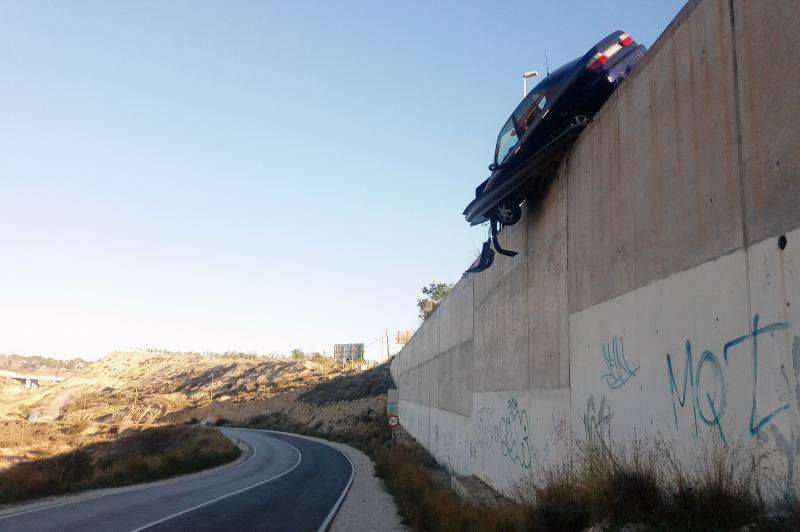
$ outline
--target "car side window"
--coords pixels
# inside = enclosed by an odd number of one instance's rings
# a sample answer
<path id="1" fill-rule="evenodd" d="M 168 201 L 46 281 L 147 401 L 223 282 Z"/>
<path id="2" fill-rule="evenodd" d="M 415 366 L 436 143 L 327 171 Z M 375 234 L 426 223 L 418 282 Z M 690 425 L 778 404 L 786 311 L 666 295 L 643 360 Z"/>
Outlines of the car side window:
<path id="1" fill-rule="evenodd" d="M 501 164 L 505 161 L 509 154 L 516 144 L 518 140 L 518 138 L 514 123 L 513 118 L 510 118 L 503 127 L 498 137 L 496 149 L 496 163 Z"/>
<path id="2" fill-rule="evenodd" d="M 523 133 L 546 108 L 548 104 L 548 100 L 543 92 L 537 93 L 530 93 L 518 107 L 514 115 Z"/>

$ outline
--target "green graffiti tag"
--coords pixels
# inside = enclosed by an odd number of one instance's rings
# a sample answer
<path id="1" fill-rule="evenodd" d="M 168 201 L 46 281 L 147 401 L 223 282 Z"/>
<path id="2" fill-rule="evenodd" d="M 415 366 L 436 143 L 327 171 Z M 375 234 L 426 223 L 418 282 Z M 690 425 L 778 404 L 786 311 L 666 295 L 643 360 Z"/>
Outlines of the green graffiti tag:
<path id="1" fill-rule="evenodd" d="M 528 415 L 526 410 L 519 410 L 517 398 L 513 397 L 508 401 L 508 407 L 507 416 L 502 417 L 500 421 L 500 441 L 502 454 L 517 464 L 528 470 L 532 464 L 532 450 L 528 440 Z"/>

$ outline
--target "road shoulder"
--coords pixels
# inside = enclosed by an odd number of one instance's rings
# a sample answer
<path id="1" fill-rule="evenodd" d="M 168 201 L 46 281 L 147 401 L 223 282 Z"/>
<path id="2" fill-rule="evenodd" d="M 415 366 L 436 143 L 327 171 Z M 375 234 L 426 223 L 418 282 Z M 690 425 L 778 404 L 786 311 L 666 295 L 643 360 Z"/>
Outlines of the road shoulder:
<path id="1" fill-rule="evenodd" d="M 335 448 L 347 455 L 355 469 L 355 475 L 349 492 L 337 513 L 329 530 L 333 532 L 365 531 L 376 532 L 392 532 L 409 530 L 402 523 L 393 498 L 385 489 L 381 480 L 375 474 L 373 462 L 365 453 L 348 445 L 323 439 L 291 433 L 284 433 L 289 435 L 315 441 Z"/>

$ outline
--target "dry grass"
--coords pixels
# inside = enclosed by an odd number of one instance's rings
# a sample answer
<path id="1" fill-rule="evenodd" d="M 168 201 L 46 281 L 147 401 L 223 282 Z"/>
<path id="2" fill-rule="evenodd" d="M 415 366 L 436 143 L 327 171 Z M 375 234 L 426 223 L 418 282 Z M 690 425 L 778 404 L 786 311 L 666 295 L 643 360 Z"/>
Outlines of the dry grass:
<path id="1" fill-rule="evenodd" d="M 376 469 L 395 499 L 405 522 L 415 530 L 493 530 L 580 531 L 597 524 L 604 530 L 619 530 L 632 523 L 644 530 L 687 531 L 740 530 L 744 527 L 760 530 L 800 530 L 800 508 L 797 490 L 787 495 L 784 514 L 778 519 L 768 516 L 759 491 L 761 475 L 757 462 L 739 446 L 711 447 L 695 469 L 688 471 L 679 464 L 672 449 L 660 442 L 635 440 L 626 445 L 610 447 L 601 441 L 590 446 L 578 444 L 573 461 L 556 465 L 542 471 L 537 481 L 520 486 L 512 499 L 502 499 L 491 505 L 461 499 L 448 488 L 432 479 L 429 459 L 424 452 L 403 446 L 381 447 L 375 454 Z"/>
<path id="2" fill-rule="evenodd" d="M 378 449 L 375 454 L 376 473 L 382 477 L 387 488 L 394 497 L 404 521 L 415 530 L 466 531 L 505 531 L 520 530 L 528 528 L 529 515 L 526 507 L 511 501 L 499 501 L 495 507 L 471 502 L 460 498 L 447 487 L 433 480 L 430 471 L 413 448 L 398 445 Z"/>
<path id="3" fill-rule="evenodd" d="M 529 529 L 545 531 L 554 530 L 562 530 L 566 532 L 580 531 L 587 527 L 591 521 L 588 505 L 577 475 L 567 465 L 559 465 L 542 472 L 541 482 L 524 484 L 519 489 L 515 498 L 526 507 L 530 523 Z"/>
<path id="4" fill-rule="evenodd" d="M 765 506 L 761 496 L 760 486 L 763 481 L 759 473 L 759 460 L 749 456 L 739 444 L 727 447 L 709 446 L 695 470 L 688 470 L 673 459 L 674 453 L 663 452 L 668 466 L 669 489 L 672 495 L 669 507 L 673 514 L 672 520 L 691 530 L 729 529 L 755 523 L 763 523 L 764 528 L 769 525 L 765 520 Z"/>
<path id="5" fill-rule="evenodd" d="M 796 482 L 783 490 L 783 500 L 780 508 L 783 519 L 783 523 L 787 530 L 800 530 L 800 487 Z"/>
<path id="6" fill-rule="evenodd" d="M 662 448 L 640 440 L 635 440 L 628 444 L 610 446 L 603 439 L 592 445 L 576 445 L 578 456 L 578 470 L 580 489 L 589 515 L 594 522 L 603 521 L 618 524 L 629 522 L 656 523 L 659 519 L 667 501 L 663 477 Z"/>
<path id="7" fill-rule="evenodd" d="M 167 426 L 141 430 L 129 430 L 120 434 L 117 440 L 90 445 L 55 457 L 20 463 L 0 473 L 0 504 L 99 487 L 117 486 L 160 479 L 196 471 L 235 459 L 241 451 L 218 431 L 184 426 Z"/>

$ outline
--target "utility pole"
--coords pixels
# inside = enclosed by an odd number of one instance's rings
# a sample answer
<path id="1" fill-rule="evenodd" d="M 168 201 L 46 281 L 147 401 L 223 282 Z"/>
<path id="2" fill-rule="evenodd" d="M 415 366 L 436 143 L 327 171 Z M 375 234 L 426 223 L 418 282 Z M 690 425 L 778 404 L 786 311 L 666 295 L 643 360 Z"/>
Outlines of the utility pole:
<path id="1" fill-rule="evenodd" d="M 211 375 L 211 379 L 210 398 L 210 403 L 213 403 L 213 391 L 214 377 L 214 373 L 212 369 Z"/>
<path id="2" fill-rule="evenodd" d="M 390 355 L 389 344 L 388 329 L 385 330 L 386 344 L 386 360 L 388 361 Z"/>

